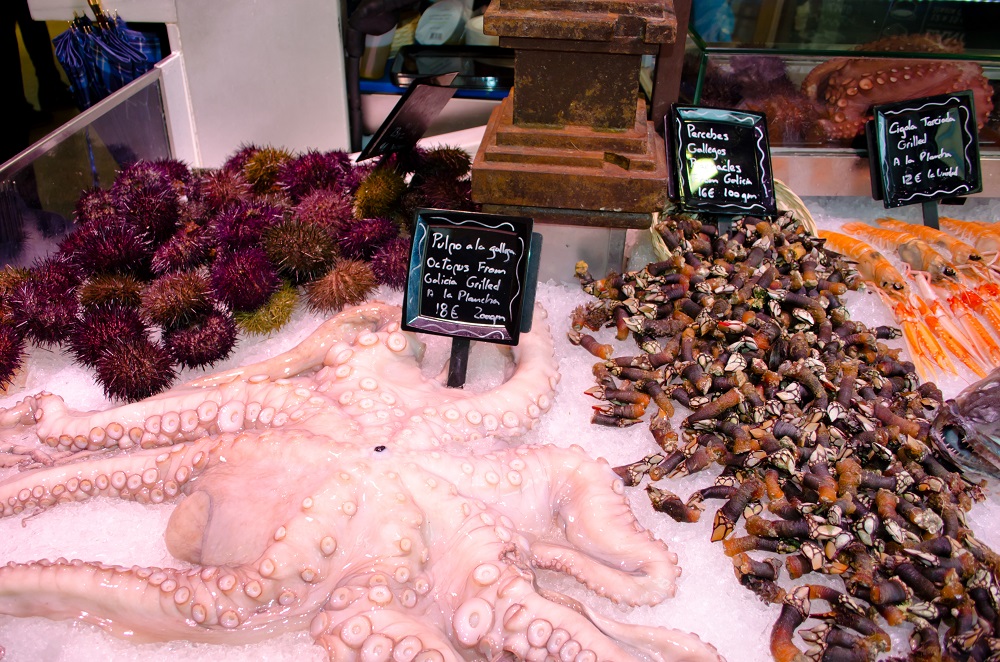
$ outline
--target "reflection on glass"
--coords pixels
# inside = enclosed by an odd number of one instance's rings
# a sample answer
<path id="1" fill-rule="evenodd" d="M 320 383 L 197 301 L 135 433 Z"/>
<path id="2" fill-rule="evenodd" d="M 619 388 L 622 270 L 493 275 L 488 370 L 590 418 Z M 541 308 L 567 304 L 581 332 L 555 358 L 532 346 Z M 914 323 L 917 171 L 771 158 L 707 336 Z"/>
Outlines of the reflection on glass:
<path id="1" fill-rule="evenodd" d="M 38 258 L 52 252 L 72 224 L 73 212 L 81 192 L 91 187 L 107 187 L 112 183 L 118 170 L 137 161 L 170 158 L 171 153 L 161 93 L 159 70 L 153 70 L 73 119 L 0 167 L 0 262 L 27 267 Z"/>
<path id="2" fill-rule="evenodd" d="M 699 191 L 705 183 L 715 178 L 719 171 L 713 158 L 698 158 L 690 161 L 689 170 L 689 175 L 692 192 Z"/>
<path id="3" fill-rule="evenodd" d="M 974 92 L 980 144 L 995 149 L 1000 145 L 1000 110 L 994 107 L 1000 76 L 1000 44 L 995 27 L 1000 19 L 1000 2 L 903 2 L 890 0 L 694 0 L 691 34 L 698 50 L 687 57 L 682 85 L 682 99 L 700 105 L 765 113 L 773 146 L 814 147 L 848 147 L 865 150 L 864 129 L 871 106 L 963 90 Z"/>
<path id="4" fill-rule="evenodd" d="M 967 51 L 996 56 L 996 22 L 999 9 L 994 3 L 961 1 L 910 2 L 894 0 L 789 0 L 781 3 L 768 0 L 694 0 L 692 12 L 692 29 L 700 40 L 707 44 L 782 49 L 847 49 L 882 38 L 929 33 L 962 43 Z"/>

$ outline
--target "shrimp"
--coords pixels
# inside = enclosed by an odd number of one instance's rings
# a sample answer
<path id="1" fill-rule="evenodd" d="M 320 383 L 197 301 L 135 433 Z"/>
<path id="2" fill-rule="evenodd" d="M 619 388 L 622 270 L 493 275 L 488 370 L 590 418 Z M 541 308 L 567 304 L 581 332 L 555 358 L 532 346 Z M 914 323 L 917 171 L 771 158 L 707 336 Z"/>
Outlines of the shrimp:
<path id="1" fill-rule="evenodd" d="M 939 224 L 944 230 L 972 244 L 983 257 L 995 261 L 1000 253 L 1000 230 L 989 225 L 959 220 L 947 217 L 939 217 Z"/>
<path id="2" fill-rule="evenodd" d="M 907 290 L 903 276 L 881 253 L 867 243 L 840 233 L 820 230 L 818 236 L 826 240 L 825 246 L 831 250 L 841 254 L 855 263 L 862 278 L 873 282 L 881 289 L 902 292 Z"/>
<path id="3" fill-rule="evenodd" d="M 944 348 L 918 311 L 917 298 L 900 293 L 878 289 L 877 291 L 888 306 L 892 308 L 895 318 L 900 324 L 905 342 L 916 369 L 921 378 L 927 381 L 933 380 L 936 372 L 935 365 L 953 374 L 957 374 L 954 364 L 948 357 Z"/>
<path id="4" fill-rule="evenodd" d="M 972 262 L 980 262 L 984 257 L 971 245 L 947 233 L 922 224 L 910 223 L 892 218 L 884 217 L 876 219 L 876 223 L 886 228 L 898 231 L 907 232 L 925 241 L 935 248 L 947 250 L 951 257 L 952 263 L 959 266 Z"/>
<path id="5" fill-rule="evenodd" d="M 870 241 L 884 249 L 895 249 L 901 260 L 915 270 L 929 273 L 933 282 L 938 283 L 946 277 L 953 278 L 956 274 L 955 270 L 944 257 L 926 242 L 909 232 L 873 227 L 863 223 L 845 223 L 841 230 L 847 233 Z"/>
<path id="6" fill-rule="evenodd" d="M 960 328 L 951 318 L 933 290 L 925 274 L 917 273 L 914 277 L 920 296 L 914 296 L 913 299 L 927 326 L 948 350 L 954 356 L 981 378 L 987 374 L 985 367 L 1000 365 L 1000 349 L 986 329 L 971 315 L 965 318 L 952 305 L 952 311 L 965 328 Z M 971 313 L 959 305 L 958 310 Z M 976 354 L 970 352 L 970 347 Z"/>

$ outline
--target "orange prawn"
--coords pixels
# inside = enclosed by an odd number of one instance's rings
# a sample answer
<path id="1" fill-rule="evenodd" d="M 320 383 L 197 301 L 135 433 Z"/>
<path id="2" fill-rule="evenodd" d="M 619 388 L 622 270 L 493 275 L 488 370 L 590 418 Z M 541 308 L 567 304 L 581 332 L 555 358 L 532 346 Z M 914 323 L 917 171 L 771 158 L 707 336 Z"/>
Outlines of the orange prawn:
<path id="1" fill-rule="evenodd" d="M 983 259 L 981 254 L 971 245 L 954 236 L 947 233 L 922 224 L 911 223 L 893 218 L 884 217 L 876 219 L 876 223 L 883 227 L 893 230 L 907 232 L 923 240 L 935 248 L 946 250 L 950 255 L 952 263 L 956 265 L 964 265 L 970 262 L 979 262 Z"/>
<path id="2" fill-rule="evenodd" d="M 964 303 L 984 316 L 996 333 L 1000 336 L 1000 286 L 991 282 L 985 282 L 964 290 L 959 294 Z"/>
<path id="3" fill-rule="evenodd" d="M 950 317 L 932 289 L 925 274 L 913 274 L 921 296 L 914 296 L 913 299 L 927 326 L 947 349 L 954 356 L 981 378 L 985 377 L 988 371 L 984 369 L 983 363 L 997 365 L 996 361 L 1000 356 L 1000 349 L 986 330 L 976 321 L 968 334 L 958 327 Z M 975 357 L 968 349 L 974 349 L 979 358 Z M 959 321 L 969 322 L 973 318 Z"/>
<path id="4" fill-rule="evenodd" d="M 895 318 L 900 324 L 906 344 L 915 367 L 921 378 L 928 381 L 934 379 L 936 366 L 957 375 L 956 370 L 943 347 L 929 327 L 922 319 L 916 303 L 917 299 L 900 293 L 876 289 L 886 304 L 892 308 Z"/>
<path id="5" fill-rule="evenodd" d="M 860 274 L 864 279 L 875 283 L 878 287 L 888 291 L 893 290 L 901 293 L 907 289 L 903 276 L 882 254 L 869 244 L 844 234 L 830 231 L 820 230 L 818 236 L 826 240 L 825 246 L 831 250 L 841 254 L 856 264 Z"/>
<path id="6" fill-rule="evenodd" d="M 841 229 L 847 233 L 867 240 L 886 250 L 894 249 L 902 261 L 915 270 L 929 273 L 933 282 L 939 282 L 946 277 L 955 277 L 956 271 L 944 257 L 929 244 L 910 232 L 875 227 L 859 222 L 845 223 Z"/>
<path id="7" fill-rule="evenodd" d="M 989 225 L 960 220 L 947 217 L 939 217 L 939 224 L 944 230 L 972 244 L 981 255 L 995 260 L 1000 252 L 1000 231 Z"/>

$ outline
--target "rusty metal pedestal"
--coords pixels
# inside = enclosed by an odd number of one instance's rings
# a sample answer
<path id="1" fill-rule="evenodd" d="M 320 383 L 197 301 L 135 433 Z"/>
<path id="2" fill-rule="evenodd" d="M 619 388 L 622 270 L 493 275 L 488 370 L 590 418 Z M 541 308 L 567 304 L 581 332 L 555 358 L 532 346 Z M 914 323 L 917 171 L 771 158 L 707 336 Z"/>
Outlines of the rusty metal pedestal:
<path id="1" fill-rule="evenodd" d="M 658 52 L 661 43 L 670 43 L 676 38 L 677 26 L 671 0 L 494 0 L 485 14 L 485 31 L 500 36 L 500 45 L 515 49 L 515 84 L 510 96 L 493 112 L 472 167 L 472 196 L 487 212 L 532 216 L 545 234 L 545 224 L 577 226 L 621 230 L 621 238 L 611 240 L 624 248 L 624 229 L 647 228 L 666 202 L 667 169 L 662 138 L 657 134 L 639 94 L 639 74 L 642 54 Z M 551 248 L 546 235 L 546 253 Z"/>

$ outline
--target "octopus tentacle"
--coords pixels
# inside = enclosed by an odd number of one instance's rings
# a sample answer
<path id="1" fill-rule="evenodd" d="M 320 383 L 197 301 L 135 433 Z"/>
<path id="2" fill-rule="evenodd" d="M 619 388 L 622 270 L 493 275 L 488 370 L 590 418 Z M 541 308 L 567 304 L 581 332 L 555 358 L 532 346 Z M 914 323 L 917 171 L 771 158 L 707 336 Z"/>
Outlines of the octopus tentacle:
<path id="1" fill-rule="evenodd" d="M 501 588 L 496 598 L 497 627 L 505 649 L 521 659 L 546 659 L 550 656 L 562 659 L 626 662 L 638 660 L 626 647 L 630 645 L 641 650 L 658 662 L 717 662 L 721 660 L 716 650 L 693 635 L 664 628 L 641 628 L 625 626 L 600 618 L 574 601 L 564 600 L 552 601 L 539 594 L 528 581 L 522 579 L 511 581 Z"/>
<path id="2" fill-rule="evenodd" d="M 186 483 L 192 479 L 205 464 L 210 450 L 226 443 L 226 438 L 206 439 L 197 443 L 175 447 L 167 451 L 147 451 L 135 453 L 126 457 L 110 456 L 17 474 L 0 484 L 0 504 L 3 516 L 16 515 L 35 508 L 46 508 L 61 502 L 80 501 L 99 496 L 114 497 L 146 503 L 160 503 L 175 498 Z"/>
<path id="3" fill-rule="evenodd" d="M 323 646 L 327 651 L 331 660 L 350 662 L 374 662 L 378 660 L 390 660 L 402 662 L 460 662 L 464 659 L 439 629 L 422 620 L 396 609 L 382 609 L 373 611 L 360 610 L 346 613 L 324 610 L 312 621 L 310 632 L 317 644 Z"/>
<path id="4" fill-rule="evenodd" d="M 251 378 L 259 375 L 271 381 L 290 378 L 323 364 L 332 346 L 341 341 L 351 345 L 359 334 L 393 324 L 398 327 L 398 309 L 378 301 L 339 313 L 322 324 L 303 341 L 291 349 L 276 356 L 256 363 L 192 380 L 188 385 L 195 387 L 211 387 Z"/>
<path id="5" fill-rule="evenodd" d="M 501 385 L 490 391 L 480 394 L 460 392 L 455 394 L 452 402 L 438 408 L 444 420 L 464 420 L 479 434 L 505 438 L 522 435 L 533 427 L 543 413 L 551 407 L 553 394 L 560 377 L 554 355 L 554 344 L 546 321 L 547 313 L 540 307 L 536 307 L 533 319 L 533 332 L 522 335 L 519 344 L 511 349 L 517 370 Z"/>
<path id="6" fill-rule="evenodd" d="M 292 612 L 285 614 L 260 609 L 261 604 L 236 587 L 237 581 L 231 569 L 214 567 L 191 569 L 125 567 L 61 560 L 9 565 L 0 568 L 0 612 L 17 616 L 43 616 L 56 619 L 74 618 L 97 625 L 112 635 L 139 642 L 184 639 L 194 641 L 244 643 L 262 640 L 283 632 L 306 627 L 310 615 Z"/>
<path id="7" fill-rule="evenodd" d="M 539 468 L 562 467 L 555 476 L 549 468 L 549 476 L 555 486 L 553 503 L 559 504 L 558 514 L 564 525 L 568 547 L 562 550 L 539 542 L 532 546 L 538 565 L 556 562 L 562 568 L 577 568 L 587 586 L 615 602 L 655 605 L 676 592 L 676 579 L 680 572 L 676 554 L 668 550 L 667 545 L 653 537 L 635 518 L 625 496 L 623 482 L 603 459 L 597 462 L 591 461 L 579 447 L 562 452 L 558 462 L 539 464 Z M 545 454 L 550 457 L 558 453 L 554 450 Z"/>
<path id="8" fill-rule="evenodd" d="M 676 555 L 642 528 L 632 513 L 625 496 L 622 482 L 605 461 L 594 462 L 580 447 L 523 446 L 516 449 L 488 454 L 473 461 L 450 454 L 440 454 L 422 459 L 421 464 L 443 478 L 462 476 L 460 491 L 463 495 L 491 504 L 491 508 L 511 520 L 523 522 L 532 516 L 531 528 L 544 531 L 558 523 L 561 542 L 536 540 L 531 543 L 530 552 L 535 566 L 568 573 L 601 595 L 617 603 L 655 605 L 675 593 L 675 579 L 679 573 Z M 552 510 L 536 508 L 539 502 L 552 504 Z"/>

